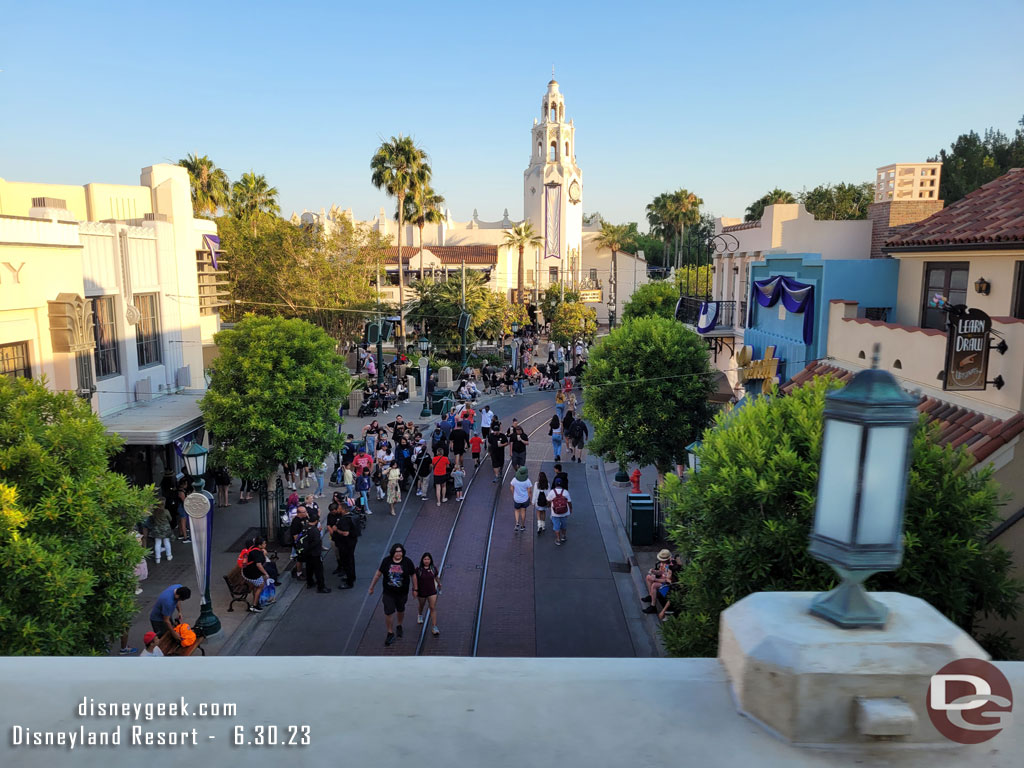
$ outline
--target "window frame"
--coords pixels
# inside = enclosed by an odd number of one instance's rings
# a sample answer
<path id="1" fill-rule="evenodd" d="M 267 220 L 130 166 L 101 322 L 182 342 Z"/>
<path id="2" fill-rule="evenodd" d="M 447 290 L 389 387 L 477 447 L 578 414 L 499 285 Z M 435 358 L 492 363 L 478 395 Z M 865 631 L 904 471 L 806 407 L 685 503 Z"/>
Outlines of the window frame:
<path id="1" fill-rule="evenodd" d="M 1014 280 L 1013 284 L 1014 288 L 1010 310 L 1010 316 L 1019 319 L 1024 319 L 1024 260 L 1015 262 Z"/>
<path id="2" fill-rule="evenodd" d="M 135 294 L 133 298 L 133 304 L 139 311 L 140 317 L 135 326 L 136 334 L 136 348 L 139 370 L 162 364 L 162 354 L 159 305 L 159 295 L 155 293 Z M 152 316 L 147 316 L 144 305 L 151 302 Z"/>
<path id="3" fill-rule="evenodd" d="M 926 324 L 929 310 L 928 303 L 930 295 L 937 290 L 929 287 L 929 274 L 933 269 L 945 271 L 946 275 L 942 290 L 943 295 L 949 297 L 951 277 L 953 270 L 963 270 L 967 272 L 967 278 L 965 288 L 965 302 L 970 286 L 970 262 L 939 261 L 924 262 L 922 276 L 922 294 L 920 307 L 919 328 L 935 328 Z M 934 329 L 945 332 L 947 328 L 944 320 L 942 327 Z"/>
<path id="4" fill-rule="evenodd" d="M 12 379 L 23 378 L 32 379 L 31 355 L 28 341 L 19 341 L 0 344 L 0 376 L 6 376 Z M 8 361 L 15 363 L 21 362 L 21 367 L 15 367 L 7 368 Z M 14 349 L 15 353 L 9 357 L 2 352 L 7 349 Z"/>
<path id="5" fill-rule="evenodd" d="M 122 375 L 117 328 L 116 299 L 115 295 L 91 297 L 93 317 L 93 330 L 96 346 L 94 350 L 93 359 L 97 381 Z M 108 322 L 101 322 L 98 307 L 101 302 L 109 302 L 110 314 Z M 108 327 L 112 329 L 109 345 L 103 345 L 101 337 L 101 327 Z M 113 361 L 113 370 L 107 371 L 101 356 L 112 357 Z"/>

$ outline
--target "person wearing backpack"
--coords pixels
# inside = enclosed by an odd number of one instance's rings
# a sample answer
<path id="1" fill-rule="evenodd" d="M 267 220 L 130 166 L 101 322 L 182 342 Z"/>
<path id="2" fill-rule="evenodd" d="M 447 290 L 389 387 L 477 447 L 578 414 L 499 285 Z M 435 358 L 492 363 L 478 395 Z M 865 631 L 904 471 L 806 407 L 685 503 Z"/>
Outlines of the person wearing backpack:
<path id="1" fill-rule="evenodd" d="M 567 434 L 569 445 L 570 461 L 582 462 L 584 458 L 585 448 L 585 443 L 589 436 L 589 431 L 584 421 L 581 419 L 574 419 Z"/>
<path id="2" fill-rule="evenodd" d="M 556 476 L 553 485 L 553 489 L 547 492 L 547 498 L 550 509 L 550 513 L 552 520 L 552 526 L 555 536 L 555 544 L 559 546 L 567 541 L 566 532 L 567 517 L 572 513 L 572 502 L 570 494 L 563 486 L 562 478 Z"/>

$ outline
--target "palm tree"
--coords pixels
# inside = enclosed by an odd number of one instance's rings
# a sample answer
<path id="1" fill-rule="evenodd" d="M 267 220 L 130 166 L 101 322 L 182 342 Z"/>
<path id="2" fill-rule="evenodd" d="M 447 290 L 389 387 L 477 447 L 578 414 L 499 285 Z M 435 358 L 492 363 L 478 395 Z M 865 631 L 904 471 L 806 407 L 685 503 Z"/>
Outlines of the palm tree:
<path id="1" fill-rule="evenodd" d="M 277 202 L 278 191 L 276 187 L 269 186 L 265 176 L 251 171 L 243 174 L 239 181 L 235 182 L 232 187 L 231 209 L 234 215 L 241 220 L 249 221 L 255 237 L 259 218 L 269 215 L 276 215 L 280 213 L 280 208 Z"/>
<path id="2" fill-rule="evenodd" d="M 194 216 L 199 217 L 214 217 L 219 209 L 228 207 L 230 196 L 230 182 L 225 171 L 219 168 L 205 155 L 201 157 L 194 153 L 179 160 L 178 165 L 187 169 L 189 175 Z"/>
<path id="3" fill-rule="evenodd" d="M 402 254 L 401 250 L 405 213 L 405 200 L 419 186 L 425 186 L 429 181 L 431 172 L 425 152 L 416 146 L 412 138 L 399 135 L 383 142 L 371 160 L 371 181 L 376 188 L 384 190 L 388 195 L 396 198 L 399 222 L 397 242 L 398 249 L 400 321 L 398 342 L 401 349 L 404 345 L 405 331 L 404 278 Z"/>
<path id="4" fill-rule="evenodd" d="M 666 206 L 666 214 L 674 223 L 677 242 L 677 256 L 679 251 L 679 247 L 683 242 L 686 227 L 696 225 L 700 219 L 700 207 L 704 201 L 684 188 L 680 189 L 668 195 Z"/>
<path id="5" fill-rule="evenodd" d="M 527 246 L 538 246 L 543 242 L 541 236 L 535 232 L 531 221 L 525 220 L 521 223 L 513 226 L 509 231 L 505 232 L 504 245 L 510 249 L 517 248 L 519 253 L 517 276 L 516 303 L 522 302 L 524 294 L 525 281 L 524 266 L 524 251 Z M 535 276 L 535 282 L 539 282 L 539 276 Z"/>
<path id="6" fill-rule="evenodd" d="M 790 204 L 798 202 L 792 193 L 778 188 L 774 188 L 746 208 L 745 222 L 756 221 L 761 219 L 767 206 L 775 204 Z"/>
<path id="7" fill-rule="evenodd" d="M 405 220 L 415 223 L 419 231 L 419 268 L 421 280 L 424 274 L 423 239 L 423 231 L 426 223 L 436 224 L 444 221 L 443 207 L 446 199 L 441 195 L 437 194 L 429 184 L 418 188 L 405 201 Z M 396 207 L 395 220 L 399 221 L 399 215 Z"/>
<path id="8" fill-rule="evenodd" d="M 599 248 L 606 248 L 612 251 L 612 264 L 609 282 L 611 289 L 610 303 L 612 307 L 617 307 L 617 253 L 628 239 L 630 232 L 629 226 L 625 224 L 615 225 L 602 221 L 601 230 L 596 239 L 596 243 Z M 615 320 L 615 309 L 609 311 L 609 325 L 613 328 Z"/>

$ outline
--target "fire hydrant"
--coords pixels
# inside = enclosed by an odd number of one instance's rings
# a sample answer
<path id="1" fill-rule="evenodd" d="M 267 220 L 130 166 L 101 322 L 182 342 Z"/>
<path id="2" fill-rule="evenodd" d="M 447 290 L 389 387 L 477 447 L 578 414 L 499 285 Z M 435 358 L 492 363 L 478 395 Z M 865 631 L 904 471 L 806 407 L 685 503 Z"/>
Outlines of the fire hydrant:
<path id="1" fill-rule="evenodd" d="M 641 473 L 639 468 L 636 468 L 630 478 L 632 483 L 632 492 L 636 494 L 641 493 L 640 486 Z"/>

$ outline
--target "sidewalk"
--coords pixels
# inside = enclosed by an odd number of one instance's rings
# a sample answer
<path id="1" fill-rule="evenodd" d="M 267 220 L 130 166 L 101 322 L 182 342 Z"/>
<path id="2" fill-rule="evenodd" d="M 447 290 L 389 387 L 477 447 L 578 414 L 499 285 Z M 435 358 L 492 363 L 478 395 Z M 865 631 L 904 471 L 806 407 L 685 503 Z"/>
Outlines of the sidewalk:
<path id="1" fill-rule="evenodd" d="M 221 632 L 207 639 L 202 647 L 208 655 L 217 655 L 223 648 L 229 652 L 240 645 L 245 637 L 234 637 L 254 632 L 263 618 L 284 613 L 297 594 L 300 586 L 285 570 L 289 565 L 289 550 L 270 542 L 270 551 L 279 550 L 278 566 L 282 584 L 277 590 L 277 603 L 260 614 L 249 614 L 244 604 L 236 601 L 233 611 L 228 611 L 229 595 L 223 578 L 234 568 L 245 540 L 259 533 L 259 507 L 257 499 L 244 503 L 238 503 L 239 480 L 232 481 L 229 508 L 213 510 L 214 517 L 210 588 L 213 609 L 222 626 Z M 193 625 L 198 618 L 201 604 L 191 544 L 182 543 L 172 536 L 172 559 L 155 563 L 150 540 L 147 561 L 149 575 L 140 585 L 144 591 L 136 597 L 137 610 L 128 633 L 128 647 L 141 651 L 143 635 L 150 630 L 149 614 L 160 592 L 176 583 L 189 587 L 193 594 L 183 605 L 184 620 Z M 417 425 L 436 423 L 439 417 L 419 418 L 424 402 L 420 399 L 408 401 L 376 417 L 382 425 L 392 421 L 399 415 Z M 363 428 L 371 423 L 375 417 L 358 417 L 346 414 L 342 426 L 342 433 L 360 436 Z M 323 498 L 317 499 L 324 516 L 334 488 L 326 481 Z M 501 400 L 501 396 L 490 395 L 479 399 L 478 407 Z M 297 491 L 301 496 L 316 492 L 315 478 L 311 486 Z M 110 655 L 119 655 L 120 642 L 111 643 Z M 277 513 L 270 508 L 268 514 Z"/>

